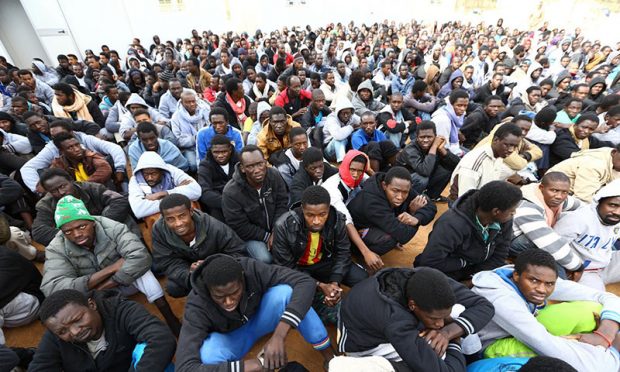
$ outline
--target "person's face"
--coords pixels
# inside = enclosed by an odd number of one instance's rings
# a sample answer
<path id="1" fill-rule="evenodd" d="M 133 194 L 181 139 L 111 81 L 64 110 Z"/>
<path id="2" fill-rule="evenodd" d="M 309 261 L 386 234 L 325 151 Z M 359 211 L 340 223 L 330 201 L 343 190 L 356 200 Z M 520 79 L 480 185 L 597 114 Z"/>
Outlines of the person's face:
<path id="1" fill-rule="evenodd" d="M 497 116 L 499 111 L 503 106 L 503 102 L 500 100 L 491 100 L 488 105 L 484 107 L 484 109 L 486 113 L 489 117 L 493 118 Z"/>
<path id="2" fill-rule="evenodd" d="M 563 68 L 566 68 L 570 62 L 570 57 L 562 57 L 560 63 Z"/>
<path id="3" fill-rule="evenodd" d="M 414 301 L 410 299 L 408 305 L 410 310 L 424 325 L 425 329 L 432 330 L 438 330 L 444 327 L 447 319 L 449 319 L 451 311 L 451 308 L 439 310 L 426 311 L 415 305 Z"/>
<path id="4" fill-rule="evenodd" d="M 163 172 L 161 169 L 157 168 L 144 168 L 142 171 L 142 175 L 146 182 L 150 187 L 153 187 L 157 185 L 161 182 L 163 176 Z"/>
<path id="5" fill-rule="evenodd" d="M 99 338 L 103 330 L 103 323 L 94 301 L 89 298 L 87 306 L 80 305 L 73 303 L 69 303 L 59 310 L 56 315 L 49 318 L 44 322 L 45 327 L 62 340 L 69 343 L 85 343 Z"/>
<path id="6" fill-rule="evenodd" d="M 220 115 L 216 114 L 211 116 L 211 122 L 214 129 L 215 133 L 225 135 L 228 131 L 228 124 L 224 116 L 225 115 Z"/>
<path id="7" fill-rule="evenodd" d="M 246 75 L 247 79 L 251 82 L 255 82 L 256 78 L 256 72 L 254 70 L 250 69 L 248 69 Z"/>
<path id="8" fill-rule="evenodd" d="M 469 101 L 467 98 L 458 98 L 456 102 L 453 105 L 454 110 L 456 115 L 460 116 L 464 114 L 467 108 Z"/>
<path id="9" fill-rule="evenodd" d="M 436 136 L 432 129 L 425 129 L 423 130 L 419 130 L 416 139 L 416 141 L 418 145 L 422 150 L 427 151 L 429 150 L 435 140 Z"/>
<path id="10" fill-rule="evenodd" d="M 362 119 L 360 126 L 366 135 L 370 137 L 373 136 L 374 132 L 376 128 L 376 120 L 371 116 L 364 116 Z"/>
<path id="11" fill-rule="evenodd" d="M 600 201 L 597 208 L 598 213 L 601 220 L 605 225 L 615 225 L 620 223 L 620 197 L 616 196 L 616 197 L 605 198 Z"/>
<path id="12" fill-rule="evenodd" d="M 515 136 L 511 134 L 502 139 L 497 138 L 493 139 L 492 144 L 493 151 L 496 157 L 505 158 L 515 151 L 521 140 L 521 137 Z"/>
<path id="13" fill-rule="evenodd" d="M 197 106 L 197 101 L 195 96 L 193 95 L 187 95 L 183 97 L 182 98 L 182 104 L 183 106 L 187 111 L 191 115 L 192 115 L 196 112 Z"/>
<path id="14" fill-rule="evenodd" d="M 484 50 L 479 53 L 479 59 L 482 61 L 484 61 L 487 57 L 489 54 L 488 50 Z"/>
<path id="15" fill-rule="evenodd" d="M 68 56 L 68 58 L 69 64 L 73 66 L 74 65 L 78 64 L 78 62 L 77 58 L 72 56 Z"/>
<path id="16" fill-rule="evenodd" d="M 304 217 L 305 223 L 309 231 L 314 233 L 322 231 L 323 228 L 329 216 L 329 212 L 330 204 L 323 204 L 313 205 L 307 204 L 302 206 L 302 210 Z"/>
<path id="17" fill-rule="evenodd" d="M 589 92 L 589 88 L 586 86 L 580 86 L 572 93 L 573 97 L 583 100 L 587 97 Z"/>
<path id="18" fill-rule="evenodd" d="M 10 132 L 11 130 L 12 125 L 10 121 L 8 120 L 0 120 L 0 129 L 4 130 L 6 132 Z"/>
<path id="19" fill-rule="evenodd" d="M 512 278 L 521 293 L 525 298 L 529 302 L 536 305 L 542 305 L 549 296 L 553 293 L 557 279 L 557 273 L 552 269 L 548 267 L 542 266 L 527 265 L 526 269 L 520 274 L 515 271 L 513 274 Z"/>
<path id="20" fill-rule="evenodd" d="M 238 306 L 242 296 L 244 287 L 242 281 L 234 281 L 222 286 L 208 287 L 209 292 L 212 299 L 217 305 L 227 312 L 231 312 L 236 310 Z"/>
<path id="21" fill-rule="evenodd" d="M 338 63 L 337 66 L 337 72 L 342 76 L 344 76 L 346 72 L 346 65 L 343 63 Z"/>
<path id="22" fill-rule="evenodd" d="M 542 94 L 541 90 L 536 90 L 538 89 L 534 90 L 533 90 L 529 93 L 528 94 L 528 99 L 531 105 L 536 105 L 540 100 Z"/>
<path id="23" fill-rule="evenodd" d="M 308 139 L 307 135 L 304 134 L 300 135 L 294 136 L 291 142 L 291 151 L 294 157 L 298 159 L 300 159 L 305 151 L 307 150 L 308 146 Z"/>
<path id="24" fill-rule="evenodd" d="M 289 89 L 291 92 L 293 97 L 297 97 L 300 95 L 301 89 L 301 82 L 299 78 L 293 78 L 290 80 L 290 84 Z"/>
<path id="25" fill-rule="evenodd" d="M 232 150 L 231 145 L 219 144 L 211 146 L 210 151 L 216 163 L 220 165 L 224 165 L 228 164 L 232 155 Z"/>
<path id="26" fill-rule="evenodd" d="M 69 67 L 69 63 L 68 59 L 63 59 L 65 58 L 58 60 L 60 68 L 67 69 Z"/>
<path id="27" fill-rule="evenodd" d="M 323 62 L 323 57 L 320 53 L 319 55 L 316 55 L 314 62 L 315 66 L 320 67 L 322 66 Z"/>
<path id="28" fill-rule="evenodd" d="M 137 115 L 134 116 L 134 119 L 137 124 L 144 122 L 148 122 L 151 121 L 150 115 L 146 113 L 145 114 L 141 114 Z"/>
<path id="29" fill-rule="evenodd" d="M 162 210 L 162 216 L 167 227 L 173 231 L 178 236 L 182 237 L 195 230 L 194 222 L 192 218 L 192 213 L 191 209 L 189 209 L 184 205 Z"/>
<path id="30" fill-rule="evenodd" d="M 33 76 L 29 74 L 19 75 L 22 84 L 34 90 L 35 88 L 36 83 Z"/>
<path id="31" fill-rule="evenodd" d="M 391 70 L 391 64 L 385 62 L 384 67 L 382 67 L 382 71 L 385 76 L 389 75 Z"/>
<path id="32" fill-rule="evenodd" d="M 328 73 L 325 78 L 326 85 L 327 84 L 331 86 L 334 86 L 335 84 L 335 77 L 333 73 Z"/>
<path id="33" fill-rule="evenodd" d="M 585 120 L 580 123 L 574 125 L 574 133 L 576 138 L 580 140 L 586 139 L 587 138 L 597 129 L 598 125 L 599 124 L 591 120 Z"/>
<path id="34" fill-rule="evenodd" d="M 100 55 L 100 59 L 99 61 L 100 63 L 105 65 L 109 63 L 109 59 L 103 54 Z"/>
<path id="35" fill-rule="evenodd" d="M 43 118 L 38 116 L 33 116 L 29 118 L 24 122 L 28 125 L 28 128 L 34 132 L 39 133 L 41 133 L 45 135 L 49 135 L 49 124 L 46 119 Z"/>
<path id="36" fill-rule="evenodd" d="M 598 83 L 594 85 L 593 85 L 590 91 L 593 96 L 595 96 L 599 94 L 603 88 L 603 83 Z"/>
<path id="37" fill-rule="evenodd" d="M 404 203 L 408 196 L 410 191 L 411 185 L 411 181 L 397 178 L 393 178 L 389 184 L 382 182 L 382 186 L 385 193 L 387 199 L 389 203 L 392 208 L 398 208 Z"/>
<path id="38" fill-rule="evenodd" d="M 11 104 L 12 109 L 15 114 L 15 115 L 20 116 L 25 113 L 28 109 L 27 104 L 22 102 L 17 101 L 13 101 Z"/>
<path id="39" fill-rule="evenodd" d="M 233 65 L 232 69 L 235 74 L 239 76 L 242 74 L 242 67 L 241 65 L 237 63 L 238 64 Z"/>
<path id="40" fill-rule="evenodd" d="M 573 101 L 565 108 L 565 110 L 570 118 L 574 118 L 576 115 L 580 113 L 582 108 L 582 104 L 581 102 Z"/>
<path id="41" fill-rule="evenodd" d="M 466 68 L 463 73 L 464 77 L 465 78 L 469 80 L 472 78 L 474 70 L 471 68 Z"/>
<path id="42" fill-rule="evenodd" d="M 402 79 L 407 78 L 409 71 L 408 66 L 403 64 L 399 68 L 399 74 Z"/>
<path id="43" fill-rule="evenodd" d="M 95 236 L 95 225 L 93 221 L 85 220 L 74 220 L 63 225 L 60 229 L 63 233 L 64 237 L 76 245 L 79 246 L 92 248 L 94 242 Z"/>
<path id="44" fill-rule="evenodd" d="M 305 169 L 308 174 L 311 178 L 313 182 L 317 182 L 322 179 L 324 172 L 324 165 L 323 161 L 317 161 L 305 166 Z"/>
<path id="45" fill-rule="evenodd" d="M 532 122 L 528 120 L 519 120 L 515 122 L 515 126 L 516 125 L 521 129 L 522 133 L 522 137 L 526 138 L 525 137 L 529 132 L 531 128 L 532 124 Z"/>
<path id="46" fill-rule="evenodd" d="M 542 97 L 546 97 L 546 96 L 548 93 L 552 88 L 552 86 L 550 85 L 548 85 L 544 84 L 546 85 L 541 85 L 541 90 L 540 92 Z"/>
<path id="47" fill-rule="evenodd" d="M 358 93 L 362 101 L 368 101 L 372 99 L 372 92 L 368 89 L 361 89 Z"/>
<path id="48" fill-rule="evenodd" d="M 363 175 L 365 171 L 365 165 L 364 163 L 356 162 L 351 162 L 349 167 L 349 171 L 352 179 L 355 181 L 359 180 Z"/>
<path id="49" fill-rule="evenodd" d="M 43 188 L 56 200 L 60 200 L 61 198 L 65 196 L 74 194 L 74 190 L 73 183 L 69 180 L 63 177 L 55 176 L 42 183 Z"/>
<path id="50" fill-rule="evenodd" d="M 138 135 L 139 140 L 147 151 L 152 151 L 157 152 L 159 148 L 158 138 L 157 133 L 151 132 L 139 132 Z"/>
<path id="51" fill-rule="evenodd" d="M 178 100 L 180 99 L 183 88 L 180 82 L 176 81 L 174 81 L 169 84 L 169 89 L 173 97 Z"/>
<path id="52" fill-rule="evenodd" d="M 287 118 L 285 114 L 276 114 L 271 116 L 269 121 L 272 129 L 274 133 L 278 136 L 283 136 L 286 132 L 287 122 Z"/>
<path id="53" fill-rule="evenodd" d="M 267 170 L 266 162 L 261 152 L 259 151 L 254 151 L 252 152 L 247 152 L 242 154 L 240 161 L 240 168 L 241 173 L 245 175 L 248 181 L 253 185 L 261 185 L 264 180 Z"/>
<path id="54" fill-rule="evenodd" d="M 403 97 L 400 95 L 392 95 L 390 101 L 390 106 L 393 112 L 398 112 L 401 110 L 403 103 Z"/>
<path id="55" fill-rule="evenodd" d="M 339 111 L 337 115 L 339 120 L 343 123 L 348 123 L 348 122 L 351 118 L 353 114 L 353 109 L 349 108 L 347 108 Z"/>
<path id="56" fill-rule="evenodd" d="M 463 77 L 456 77 L 452 82 L 452 86 L 453 90 L 459 89 L 462 86 L 463 82 Z"/>
<path id="57" fill-rule="evenodd" d="M 607 114 L 606 116 L 605 114 L 606 125 L 611 128 L 617 128 L 620 123 L 620 114 L 614 115 L 612 116 Z"/>
<path id="58" fill-rule="evenodd" d="M 75 138 L 71 138 L 61 143 L 60 150 L 66 157 L 72 160 L 78 161 L 84 158 L 84 150 L 79 142 Z"/>
<path id="59" fill-rule="evenodd" d="M 323 109 L 325 105 L 325 96 L 322 94 L 316 94 L 313 98 L 312 103 L 313 107 L 317 110 L 319 111 Z"/>
<path id="60" fill-rule="evenodd" d="M 550 181 L 547 185 L 540 183 L 539 188 L 543 196 L 544 201 L 546 205 L 552 208 L 558 207 L 564 203 L 568 196 L 570 189 L 570 183 L 561 181 Z"/>
<path id="61" fill-rule="evenodd" d="M 566 78 L 562 80 L 561 80 L 559 84 L 558 85 L 558 89 L 561 90 L 566 91 L 570 83 L 570 78 Z"/>
<path id="62" fill-rule="evenodd" d="M 496 75 L 492 77 L 491 82 L 491 86 L 493 89 L 497 89 L 501 84 L 503 79 L 503 76 L 501 75 Z"/>

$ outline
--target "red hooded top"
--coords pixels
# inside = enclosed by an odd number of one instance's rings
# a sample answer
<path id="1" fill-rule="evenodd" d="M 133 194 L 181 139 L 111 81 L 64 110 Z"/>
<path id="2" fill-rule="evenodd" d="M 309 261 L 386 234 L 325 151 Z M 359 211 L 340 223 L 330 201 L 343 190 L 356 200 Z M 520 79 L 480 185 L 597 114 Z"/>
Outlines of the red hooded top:
<path id="1" fill-rule="evenodd" d="M 339 168 L 339 174 L 341 179 L 345 185 L 351 189 L 353 189 L 360 185 L 363 180 L 363 175 L 357 180 L 353 180 L 353 179 L 350 173 L 350 164 L 354 158 L 360 155 L 364 156 L 366 159 L 366 165 L 364 169 L 364 173 L 368 168 L 369 164 L 369 160 L 368 156 L 364 153 L 360 151 L 356 150 L 349 150 L 346 154 Z"/>

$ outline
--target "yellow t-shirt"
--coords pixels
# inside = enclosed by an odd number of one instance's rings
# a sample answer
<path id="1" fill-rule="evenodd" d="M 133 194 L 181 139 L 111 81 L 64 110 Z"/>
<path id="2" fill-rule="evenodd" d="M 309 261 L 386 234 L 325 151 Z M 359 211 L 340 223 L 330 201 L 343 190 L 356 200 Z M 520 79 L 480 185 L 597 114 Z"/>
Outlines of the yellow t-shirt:
<path id="1" fill-rule="evenodd" d="M 243 127 L 243 132 L 247 132 L 247 133 L 251 132 L 254 122 L 251 117 L 248 117 L 245 121 Z"/>
<path id="2" fill-rule="evenodd" d="M 75 173 L 75 177 L 76 181 L 80 182 L 84 182 L 88 181 L 89 177 L 84 168 L 83 163 L 79 163 L 76 168 Z"/>
<path id="3" fill-rule="evenodd" d="M 322 239 L 319 232 L 313 232 L 309 233 L 309 237 L 305 252 L 300 259 L 298 263 L 300 265 L 309 266 L 317 263 L 321 261 L 322 255 Z"/>

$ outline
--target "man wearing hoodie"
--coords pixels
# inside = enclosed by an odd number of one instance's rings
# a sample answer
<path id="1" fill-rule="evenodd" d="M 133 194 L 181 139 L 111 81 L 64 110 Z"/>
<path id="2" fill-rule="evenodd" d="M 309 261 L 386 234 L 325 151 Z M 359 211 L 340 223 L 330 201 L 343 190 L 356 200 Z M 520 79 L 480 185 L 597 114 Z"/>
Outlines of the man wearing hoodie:
<path id="1" fill-rule="evenodd" d="M 155 109 L 147 105 L 143 98 L 135 93 L 133 92 L 125 104 L 126 111 L 120 118 L 120 125 L 118 131 L 119 135 L 123 138 L 124 141 L 128 142 L 134 138 L 135 130 L 136 132 L 137 121 L 135 117 L 135 112 L 140 109 L 148 110 L 149 121 L 161 125 L 167 125 L 169 120 L 167 119 Z"/>
<path id="2" fill-rule="evenodd" d="M 521 190 L 513 185 L 503 181 L 493 181 L 483 186 L 480 190 L 471 190 L 458 199 L 453 206 L 436 221 L 429 236 L 427 244 L 423 252 L 415 258 L 414 266 L 429 266 L 437 269 L 456 280 L 467 281 L 471 279 L 472 275 L 480 271 L 493 269 L 502 266 L 508 256 L 512 233 L 512 218 L 518 205 L 522 198 Z"/>
<path id="3" fill-rule="evenodd" d="M 208 105 L 198 98 L 196 94 L 190 91 L 182 93 L 179 107 L 170 120 L 170 124 L 172 132 L 177 139 L 179 148 L 189 164 L 189 173 L 195 173 L 198 165 L 196 149 L 196 140 L 198 131 L 202 128 L 209 125 L 209 117 L 210 109 Z"/>
<path id="4" fill-rule="evenodd" d="M 211 216 L 223 222 L 225 221 L 222 209 L 222 193 L 225 186 L 232 178 L 239 159 L 238 155 L 230 141 L 227 137 L 218 134 L 214 136 L 211 142 L 211 147 L 204 160 L 200 162 L 198 170 L 198 181 L 202 190 L 200 201 L 206 212 Z"/>
<path id="5" fill-rule="evenodd" d="M 227 224 L 245 241 L 248 252 L 250 256 L 263 262 L 270 263 L 272 259 L 269 251 L 273 243 L 273 228 L 276 220 L 287 211 L 288 198 L 286 185 L 278 171 L 268 166 L 263 154 L 257 146 L 247 145 L 241 150 L 239 163 L 235 167 L 235 172 L 231 179 L 224 188 L 222 195 L 222 210 Z"/>
<path id="6" fill-rule="evenodd" d="M 283 368 L 287 363 L 285 340 L 289 331 L 296 327 L 306 341 L 323 356 L 326 364 L 334 356 L 327 331 L 311 305 L 316 282 L 308 275 L 282 266 L 270 265 L 248 258 L 234 258 L 220 253 L 209 257 L 194 270 L 190 278 L 192 289 L 187 300 L 182 328 L 176 355 L 176 370 L 180 372 L 197 371 L 211 372 L 240 371 L 253 372 Z M 273 332 L 258 357 L 246 356 L 254 344 L 263 336 Z"/>
<path id="7" fill-rule="evenodd" d="M 461 158 L 464 153 L 459 144 L 459 132 L 463 124 L 465 113 L 469 103 L 469 95 L 464 91 L 459 89 L 450 93 L 447 104 L 441 107 L 434 112 L 431 119 L 436 125 L 437 135 L 446 139 L 444 146 L 450 151 Z"/>
<path id="8" fill-rule="evenodd" d="M 514 99 L 520 97 L 523 99 L 526 97 L 526 89 L 532 86 L 537 86 L 541 76 L 543 69 L 540 63 L 533 61 L 529 66 L 525 77 L 520 81 L 517 84 L 514 88 L 511 93 L 511 98 Z"/>
<path id="9" fill-rule="evenodd" d="M 336 110 L 329 115 L 323 128 L 323 143 L 325 155 L 339 163 L 343 161 L 350 137 L 354 130 L 358 128 L 360 124 L 360 117 L 354 113 L 354 108 L 351 102 L 343 97 L 338 101 Z"/>
<path id="10" fill-rule="evenodd" d="M 68 372 L 112 370 L 163 370 L 172 360 L 176 343 L 174 337 L 161 321 L 136 302 L 123 299 L 118 293 L 110 291 L 93 292 L 88 296 L 73 289 L 66 289 L 54 293 L 44 301 L 41 307 L 40 318 L 46 330 L 38 346 L 38 351 L 27 369 L 39 372 L 60 370 Z M 78 334 L 67 330 L 79 329 L 83 330 Z"/>
<path id="11" fill-rule="evenodd" d="M 134 214 L 138 218 L 144 218 L 155 214 L 159 212 L 159 205 L 162 199 L 167 196 L 174 193 L 180 193 L 195 201 L 199 199 L 201 194 L 201 190 L 199 185 L 194 179 L 178 168 L 166 163 L 161 156 L 155 152 L 147 151 L 141 155 L 134 170 L 133 175 L 129 182 L 128 191 L 128 195 L 129 203 Z"/>
<path id="12" fill-rule="evenodd" d="M 152 231 L 153 253 L 154 266 L 167 275 L 166 290 L 171 297 L 184 297 L 188 295 L 191 289 L 190 277 L 192 272 L 208 257 L 218 253 L 233 255 L 245 255 L 244 244 L 234 231 L 222 222 L 201 211 L 193 209 L 189 198 L 181 194 L 171 194 L 163 199 L 160 204 L 160 212 L 162 216 L 154 225 Z"/>
<path id="13" fill-rule="evenodd" d="M 607 292 L 595 290 L 569 280 L 564 280 L 558 277 L 556 262 L 550 253 L 536 248 L 522 252 L 517 258 L 514 266 L 509 265 L 490 271 L 483 271 L 473 277 L 473 292 L 485 298 L 493 304 L 495 311 L 493 318 L 478 334 L 486 355 L 496 350 L 501 351 L 501 343 L 506 343 L 507 349 L 517 349 L 520 354 L 547 356 L 564 360 L 578 371 L 617 371 L 620 367 L 620 356 L 617 349 L 620 345 L 618 334 L 620 314 L 620 301 L 617 296 Z M 583 305 L 569 303 L 573 301 L 590 301 L 600 309 L 600 321 L 595 320 L 592 315 L 593 308 L 585 309 Z M 564 303 L 548 305 L 547 300 Z M 578 333 L 570 339 L 563 337 Z M 573 308 L 583 310 L 576 313 Z"/>
<path id="14" fill-rule="evenodd" d="M 377 356 L 389 360 L 394 370 L 443 372 L 448 371 L 466 371 L 466 363 L 460 345 L 461 338 L 477 333 L 490 321 L 494 313 L 491 303 L 440 272 L 430 268 L 391 268 L 382 270 L 377 274 L 353 287 L 343 301 L 340 312 L 338 349 L 351 357 Z"/>
<path id="15" fill-rule="evenodd" d="M 463 72 L 460 70 L 455 70 L 451 75 L 447 83 L 445 83 L 437 93 L 437 99 L 443 99 L 449 96 L 453 91 L 461 89 L 466 90 L 463 86 L 464 80 Z"/>
<path id="16" fill-rule="evenodd" d="M 363 188 L 350 202 L 347 207 L 355 225 L 366 245 L 374 252 L 379 255 L 383 255 L 395 248 L 400 249 L 414 237 L 419 227 L 428 224 L 435 218 L 436 208 L 433 202 L 428 200 L 426 196 L 418 194 L 411 186 L 411 176 L 405 168 L 397 166 L 392 168 L 386 173 L 376 173 L 365 182 Z"/>
<path id="17" fill-rule="evenodd" d="M 612 181 L 620 178 L 620 144 L 613 148 L 603 148 L 591 150 L 586 150 L 571 154 L 570 158 L 563 161 L 557 164 L 548 171 L 551 172 L 560 172 L 565 174 L 569 177 L 571 184 L 570 191 L 576 198 L 587 203 L 591 203 L 594 195 L 600 188 Z"/>
<path id="18" fill-rule="evenodd" d="M 189 164 L 178 148 L 168 140 L 159 138 L 157 127 L 153 124 L 149 122 L 142 122 L 137 125 L 137 140 L 132 142 L 129 146 L 127 151 L 131 163 L 132 169 L 136 169 L 138 161 L 143 153 L 150 151 L 155 152 L 162 157 L 165 162 L 185 171 L 189 170 Z"/>
<path id="19" fill-rule="evenodd" d="M 369 111 L 374 112 L 372 113 L 377 114 L 385 105 L 378 100 L 374 98 L 374 91 L 373 86 L 371 80 L 364 80 L 358 87 L 356 92 L 353 97 L 351 102 L 357 116 L 361 116 L 364 112 Z"/>
<path id="20" fill-rule="evenodd" d="M 488 135 L 491 131 L 500 121 L 498 114 L 500 110 L 504 107 L 501 97 L 494 95 L 487 97 L 483 106 L 479 106 L 465 118 L 464 123 L 460 130 L 465 138 L 463 146 L 467 148 L 472 148 L 483 138 Z"/>
<path id="21" fill-rule="evenodd" d="M 570 187 L 570 180 L 565 174 L 558 172 L 547 172 L 540 183 L 533 183 L 521 187 L 523 198 L 516 211 L 513 221 L 513 237 L 510 250 L 510 256 L 515 257 L 521 252 L 528 249 L 537 248 L 549 252 L 558 263 L 558 274 L 564 279 L 578 280 L 581 276 L 583 269 L 582 263 L 571 251 L 570 242 L 561 237 L 554 229 L 562 213 L 577 210 L 582 204 L 579 200 L 568 194 Z"/>
<path id="22" fill-rule="evenodd" d="M 573 260 L 582 265 L 584 270 L 579 283 L 601 291 L 605 291 L 605 284 L 614 283 L 620 281 L 619 253 L 613 247 L 618 237 L 618 229 L 620 225 L 620 180 L 615 180 L 603 187 L 595 194 L 591 203 L 577 210 L 564 214 L 554 227 L 554 231 L 570 244 L 569 260 Z"/>

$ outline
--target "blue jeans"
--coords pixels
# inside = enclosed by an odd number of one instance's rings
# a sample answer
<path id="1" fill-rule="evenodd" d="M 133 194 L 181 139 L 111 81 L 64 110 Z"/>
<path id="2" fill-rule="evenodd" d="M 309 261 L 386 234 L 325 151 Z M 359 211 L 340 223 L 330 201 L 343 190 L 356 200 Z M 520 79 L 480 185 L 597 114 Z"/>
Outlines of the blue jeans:
<path id="1" fill-rule="evenodd" d="M 201 360 L 203 364 L 210 365 L 241 360 L 261 337 L 274 331 L 280 321 L 292 295 L 292 287 L 282 284 L 270 288 L 264 294 L 257 312 L 242 327 L 227 333 L 211 333 L 203 343 L 200 349 Z M 312 344 L 316 350 L 324 350 L 330 346 L 329 336 L 323 324 L 314 310 L 311 307 L 299 324 L 298 330 L 307 342 Z"/>
<path id="2" fill-rule="evenodd" d="M 272 257 L 267 247 L 266 243 L 261 241 L 251 240 L 245 243 L 246 250 L 249 256 L 257 260 L 268 264 L 272 263 Z"/>
<path id="3" fill-rule="evenodd" d="M 388 140 L 390 140 L 399 150 L 401 147 L 401 145 L 402 133 L 393 133 L 386 131 L 385 134 Z"/>
<path id="4" fill-rule="evenodd" d="M 343 140 L 338 140 L 332 139 L 326 147 L 325 150 L 326 155 L 330 158 L 335 158 L 336 162 L 341 163 L 346 153 L 346 149 L 348 142 L 348 138 Z"/>
<path id="5" fill-rule="evenodd" d="M 192 149 L 181 149 L 182 155 L 185 157 L 189 164 L 189 168 L 188 172 L 191 173 L 196 173 L 197 171 L 197 156 L 195 148 L 190 148 Z"/>

